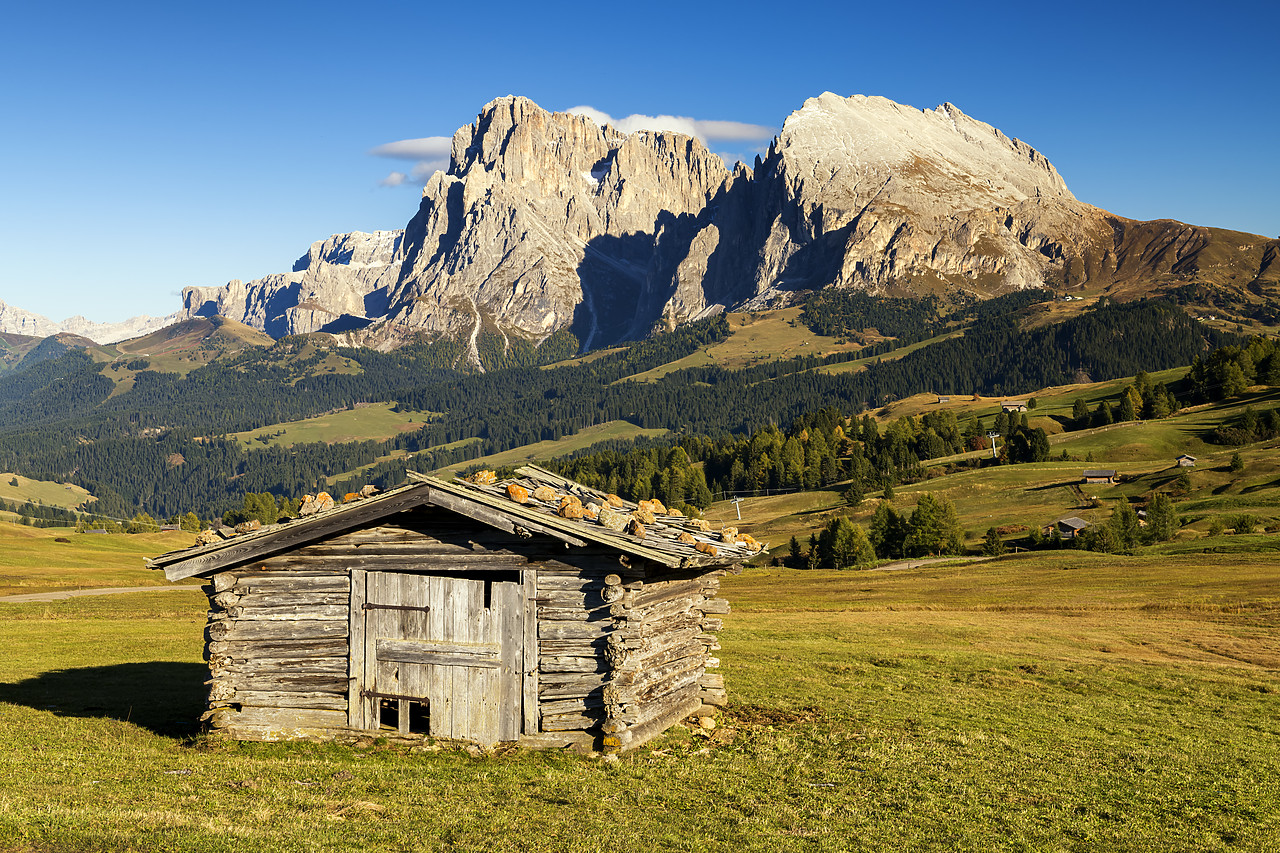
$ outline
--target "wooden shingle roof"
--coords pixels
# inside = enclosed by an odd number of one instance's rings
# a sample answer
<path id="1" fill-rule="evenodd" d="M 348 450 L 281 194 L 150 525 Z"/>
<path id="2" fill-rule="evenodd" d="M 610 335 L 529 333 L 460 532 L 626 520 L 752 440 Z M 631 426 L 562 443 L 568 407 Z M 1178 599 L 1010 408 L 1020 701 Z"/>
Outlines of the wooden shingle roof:
<path id="1" fill-rule="evenodd" d="M 563 496 L 572 495 L 583 504 L 608 505 L 612 497 L 533 465 L 518 469 L 516 478 L 486 483 L 444 479 L 409 471 L 410 484 L 374 496 L 207 544 L 165 554 L 147 561 L 150 567 L 163 570 L 170 581 L 202 575 L 253 560 L 262 559 L 366 525 L 417 506 L 437 506 L 519 536 L 546 535 L 578 547 L 593 543 L 673 568 L 724 567 L 744 561 L 765 548 L 748 537 L 742 542 L 729 527 L 720 533 L 701 529 L 701 523 L 670 511 L 654 516 L 641 535 L 610 529 L 598 519 L 561 517 L 559 505 Z M 638 514 L 639 505 L 613 497 L 615 513 Z M 507 487 L 515 484 L 528 493 L 524 503 L 509 498 Z M 541 486 L 551 491 L 555 499 L 545 500 L 534 496 Z"/>

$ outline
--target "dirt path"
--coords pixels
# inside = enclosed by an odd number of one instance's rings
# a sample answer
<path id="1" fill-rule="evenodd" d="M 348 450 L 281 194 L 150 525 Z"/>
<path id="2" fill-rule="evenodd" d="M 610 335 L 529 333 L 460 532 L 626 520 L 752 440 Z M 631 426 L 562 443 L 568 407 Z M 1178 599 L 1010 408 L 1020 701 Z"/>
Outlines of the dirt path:
<path id="1" fill-rule="evenodd" d="M 969 563 L 989 560 L 994 558 L 984 556 L 974 557 L 952 557 L 917 558 L 892 562 L 867 570 L 871 571 L 891 571 L 912 569 L 927 565 L 939 563 Z"/>
<path id="2" fill-rule="evenodd" d="M 0 596 L 0 603 L 15 603 L 48 602 L 68 599 L 73 597 L 156 591 L 187 590 L 201 590 L 200 586 L 158 586 L 64 590 L 36 593 Z"/>

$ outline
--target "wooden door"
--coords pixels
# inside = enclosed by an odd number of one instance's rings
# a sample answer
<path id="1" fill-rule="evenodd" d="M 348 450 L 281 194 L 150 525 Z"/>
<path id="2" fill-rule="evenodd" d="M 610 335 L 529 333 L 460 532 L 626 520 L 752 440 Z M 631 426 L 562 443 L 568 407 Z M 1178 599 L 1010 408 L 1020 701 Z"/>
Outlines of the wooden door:
<path id="1" fill-rule="evenodd" d="M 466 740 L 486 745 L 519 739 L 522 714 L 521 668 L 525 610 L 517 575 L 495 574 L 493 578 L 421 575 L 408 573 L 355 571 L 352 578 L 351 648 L 352 652 L 351 725 L 373 731 L 392 725 L 401 733 L 417 732 L 436 737 Z"/>

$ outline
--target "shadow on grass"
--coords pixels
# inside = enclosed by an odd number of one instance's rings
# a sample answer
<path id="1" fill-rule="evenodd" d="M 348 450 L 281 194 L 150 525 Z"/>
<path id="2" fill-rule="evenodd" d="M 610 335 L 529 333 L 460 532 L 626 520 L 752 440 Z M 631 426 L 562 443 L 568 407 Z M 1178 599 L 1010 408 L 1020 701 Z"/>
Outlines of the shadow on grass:
<path id="1" fill-rule="evenodd" d="M 200 729 L 199 719 L 205 708 L 207 665 L 198 663 L 156 661 L 50 671 L 16 683 L 0 683 L 0 701 L 47 711 L 66 717 L 96 717 L 126 721 L 166 737 L 189 737 Z"/>
<path id="2" fill-rule="evenodd" d="M 1078 484 L 1078 480 L 1071 480 L 1067 481 L 1061 481 L 1038 486 L 1026 487 L 1023 491 L 1030 492 L 1034 492 L 1049 491 L 1054 489 L 1065 488 L 1069 489 L 1073 486 Z"/>

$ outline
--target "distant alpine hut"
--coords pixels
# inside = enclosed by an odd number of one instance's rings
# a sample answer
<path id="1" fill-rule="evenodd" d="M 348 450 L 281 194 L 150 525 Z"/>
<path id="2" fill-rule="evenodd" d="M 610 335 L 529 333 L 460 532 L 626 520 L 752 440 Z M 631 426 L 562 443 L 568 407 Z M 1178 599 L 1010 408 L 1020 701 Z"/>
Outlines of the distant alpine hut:
<path id="1" fill-rule="evenodd" d="M 1183 454 L 1176 458 L 1177 467 L 1188 468 L 1194 467 L 1197 461 L 1197 457 L 1187 454 Z"/>
<path id="2" fill-rule="evenodd" d="M 410 472 L 409 486 L 327 507 L 290 521 L 212 541 L 150 561 L 172 581 L 202 577 L 210 603 L 205 652 L 211 676 L 206 719 L 221 734 L 243 740 L 346 739 L 367 736 L 446 738 L 490 746 L 499 742 L 627 750 L 640 745 L 687 716 L 707 713 L 726 701 L 714 634 L 729 606 L 718 594 L 720 578 L 764 547 L 730 527 L 718 531 L 654 502 L 629 503 L 531 466 L 519 470 L 517 479 L 497 481 L 491 471 L 453 482 Z"/>
<path id="3" fill-rule="evenodd" d="M 1006 401 L 1001 404 L 1002 411 L 1007 412 L 1024 412 L 1028 411 L 1027 401 Z"/>
<path id="4" fill-rule="evenodd" d="M 1076 538 L 1083 530 L 1089 526 L 1090 523 L 1078 517 L 1066 517 L 1068 518 L 1059 519 L 1054 526 L 1049 529 L 1051 532 L 1055 527 L 1062 539 L 1070 540 Z"/>
<path id="5" fill-rule="evenodd" d="M 1083 471 L 1083 479 L 1085 483 L 1092 484 L 1104 483 L 1113 484 L 1117 481 L 1117 471 L 1109 469 L 1087 469 Z"/>
<path id="6" fill-rule="evenodd" d="M 937 404 L 943 404 L 950 403 L 951 399 L 949 396 L 937 396 Z"/>

